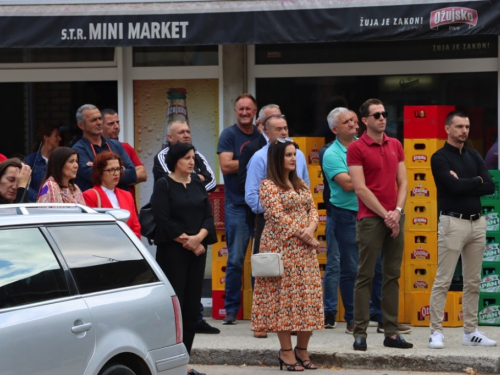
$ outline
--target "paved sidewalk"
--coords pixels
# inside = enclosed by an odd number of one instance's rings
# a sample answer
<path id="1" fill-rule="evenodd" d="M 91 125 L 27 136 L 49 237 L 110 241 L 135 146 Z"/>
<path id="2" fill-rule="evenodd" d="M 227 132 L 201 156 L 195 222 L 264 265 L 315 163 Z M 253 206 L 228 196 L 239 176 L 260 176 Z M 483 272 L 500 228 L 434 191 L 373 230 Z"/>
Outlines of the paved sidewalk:
<path id="1" fill-rule="evenodd" d="M 314 331 L 309 346 L 312 359 L 319 365 L 348 368 L 373 369 L 381 370 L 386 369 L 396 370 L 444 372 L 461 372 L 468 367 L 475 369 L 480 374 L 500 374 L 500 346 L 492 347 L 471 347 L 462 345 L 463 328 L 444 328 L 445 349 L 431 349 L 427 347 L 430 331 L 428 327 L 412 327 L 412 333 L 404 335 L 405 340 L 414 344 L 413 349 L 399 349 L 387 348 L 383 346 L 384 335 L 376 332 L 376 328 L 368 327 L 368 350 L 364 352 L 354 351 L 352 347 L 354 337 L 345 333 L 345 323 L 339 321 L 336 328 Z M 238 321 L 236 325 L 222 325 L 222 321 L 206 318 L 208 323 L 220 329 L 221 333 L 217 335 L 197 334 L 193 346 L 191 363 L 197 364 L 259 365 L 278 366 L 277 358 L 279 342 L 276 334 L 269 334 L 267 339 L 256 339 L 250 329 L 250 321 L 246 320 Z M 500 327 L 478 327 L 490 338 L 500 343 Z"/>

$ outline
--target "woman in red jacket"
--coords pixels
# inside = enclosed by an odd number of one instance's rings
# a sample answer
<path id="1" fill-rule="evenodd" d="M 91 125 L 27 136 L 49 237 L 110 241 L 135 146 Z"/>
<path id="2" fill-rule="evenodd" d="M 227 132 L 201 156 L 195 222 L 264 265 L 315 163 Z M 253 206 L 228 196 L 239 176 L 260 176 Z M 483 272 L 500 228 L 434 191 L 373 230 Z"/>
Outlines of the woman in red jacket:
<path id="1" fill-rule="evenodd" d="M 123 163 L 120 156 L 112 152 L 108 151 L 99 154 L 94 158 L 91 179 L 94 188 L 85 191 L 83 194 L 86 204 L 91 207 L 114 208 L 120 208 L 130 211 L 130 217 L 127 224 L 138 237 L 141 238 L 141 230 L 136 211 L 134 200 L 130 192 L 121 189 L 116 187 L 123 176 Z"/>

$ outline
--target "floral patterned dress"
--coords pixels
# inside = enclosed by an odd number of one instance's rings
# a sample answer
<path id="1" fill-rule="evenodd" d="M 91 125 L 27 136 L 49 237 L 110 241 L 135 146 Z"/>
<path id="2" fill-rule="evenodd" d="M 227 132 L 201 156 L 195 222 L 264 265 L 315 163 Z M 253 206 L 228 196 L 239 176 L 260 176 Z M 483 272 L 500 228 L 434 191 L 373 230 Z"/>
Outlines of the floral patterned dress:
<path id="1" fill-rule="evenodd" d="M 298 192 L 291 190 L 285 190 L 276 186 L 271 180 L 263 180 L 260 187 L 260 201 L 265 211 L 264 216 L 266 220 L 260 243 L 260 252 L 281 252 L 284 266 L 284 273 L 282 277 L 256 278 L 253 297 L 251 329 L 255 331 L 275 332 L 280 331 L 310 331 L 324 328 L 324 321 L 322 288 L 318 262 L 315 249 L 292 235 L 299 229 L 307 227 L 310 221 L 318 221 L 318 214 L 309 190 L 303 189 Z"/>

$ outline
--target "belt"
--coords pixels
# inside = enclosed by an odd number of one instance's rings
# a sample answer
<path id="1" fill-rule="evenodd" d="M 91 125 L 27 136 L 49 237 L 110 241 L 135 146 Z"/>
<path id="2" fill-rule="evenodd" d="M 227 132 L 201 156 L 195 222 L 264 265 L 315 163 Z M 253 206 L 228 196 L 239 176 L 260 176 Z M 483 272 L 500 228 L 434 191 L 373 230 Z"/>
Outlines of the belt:
<path id="1" fill-rule="evenodd" d="M 481 216 L 481 214 L 480 213 L 472 214 L 462 214 L 449 211 L 441 211 L 440 214 L 442 215 L 449 216 L 457 218 L 471 221 L 475 221 L 479 219 Z"/>

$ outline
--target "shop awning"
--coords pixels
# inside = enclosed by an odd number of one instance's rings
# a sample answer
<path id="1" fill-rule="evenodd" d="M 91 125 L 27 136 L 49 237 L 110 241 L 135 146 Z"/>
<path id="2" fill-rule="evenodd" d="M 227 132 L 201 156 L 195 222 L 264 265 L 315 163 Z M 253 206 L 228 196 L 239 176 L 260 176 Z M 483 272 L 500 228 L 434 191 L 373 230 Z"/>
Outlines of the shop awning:
<path id="1" fill-rule="evenodd" d="M 292 43 L 326 42 L 448 37 L 470 35 L 500 35 L 500 2 L 482 0 L 460 1 L 412 0 L 274 0 L 270 1 L 220 1 L 105 4 L 0 6 L 0 48 L 81 47 L 154 46 Z"/>

